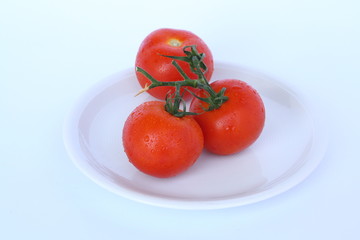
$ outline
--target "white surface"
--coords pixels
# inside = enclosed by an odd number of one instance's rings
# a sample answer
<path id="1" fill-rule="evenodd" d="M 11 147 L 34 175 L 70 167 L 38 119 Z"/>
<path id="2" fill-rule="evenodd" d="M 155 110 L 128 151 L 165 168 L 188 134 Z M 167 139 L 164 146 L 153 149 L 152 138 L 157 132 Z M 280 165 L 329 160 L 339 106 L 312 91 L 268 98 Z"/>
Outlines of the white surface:
<path id="1" fill-rule="evenodd" d="M 0 164 L 0 239 L 226 239 L 359 239 L 358 217 L 360 213 L 359 203 L 360 165 L 358 150 L 360 134 L 359 121 L 359 107 L 360 17 L 358 0 L 296 1 L 275 0 L 233 1 L 164 1 L 66 0 L 62 1 L 38 0 L 2 0 L 0 4 L 0 107 L 1 111 Z M 227 209 L 194 211 L 165 209 L 146 205 L 122 198 L 96 185 L 78 170 L 67 155 L 62 142 L 62 125 L 68 111 L 79 96 L 91 86 L 110 74 L 132 67 L 138 45 L 149 32 L 160 27 L 171 27 L 192 30 L 208 43 L 216 59 L 252 68 L 269 75 L 305 93 L 306 97 L 323 110 L 319 112 L 330 126 L 330 145 L 323 161 L 312 175 L 298 186 L 274 198 L 251 205 Z"/>
<path id="2" fill-rule="evenodd" d="M 169 179 L 158 179 L 139 172 L 128 160 L 122 146 L 121 135 L 125 121 L 129 115 L 137 106 L 146 101 L 157 100 L 145 93 L 135 99 L 134 94 L 138 92 L 139 86 L 135 75 L 134 68 L 129 68 L 101 81 L 85 93 L 75 104 L 64 124 L 64 143 L 69 154 L 77 167 L 87 176 L 101 186 L 123 197 L 152 205 L 178 209 L 214 209 L 240 206 L 261 201 L 277 195 L 295 186 L 306 178 L 322 160 L 327 147 L 327 130 L 311 103 L 306 103 L 299 94 L 280 83 L 262 74 L 234 65 L 223 63 L 216 63 L 213 79 L 241 79 L 255 88 L 262 97 L 266 110 L 266 123 L 260 138 L 250 147 L 241 153 L 225 156 L 214 155 L 204 151 L 195 164 L 185 173 Z"/>

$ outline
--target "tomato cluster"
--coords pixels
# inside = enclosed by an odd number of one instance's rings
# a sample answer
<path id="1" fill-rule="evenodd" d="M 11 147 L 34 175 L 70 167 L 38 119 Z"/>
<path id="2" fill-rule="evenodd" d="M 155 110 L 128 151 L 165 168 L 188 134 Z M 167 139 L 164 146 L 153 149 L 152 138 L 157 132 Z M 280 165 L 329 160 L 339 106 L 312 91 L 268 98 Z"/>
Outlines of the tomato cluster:
<path id="1" fill-rule="evenodd" d="M 217 80 L 210 84 L 207 80 L 211 78 L 213 71 L 213 57 L 207 45 L 196 35 L 188 31 L 172 29 L 159 29 L 147 36 L 140 46 L 136 59 L 136 72 L 138 80 L 144 90 L 156 98 L 167 101 L 152 101 L 143 103 L 134 110 L 126 120 L 123 130 L 123 145 L 130 162 L 139 170 L 149 175 L 162 178 L 175 176 L 183 172 L 193 165 L 201 154 L 204 148 L 211 153 L 222 155 L 234 154 L 241 151 L 251 145 L 261 134 L 265 120 L 265 112 L 264 105 L 260 96 L 255 89 L 243 81 L 235 79 Z M 186 111 L 185 101 L 191 97 L 190 112 Z"/>

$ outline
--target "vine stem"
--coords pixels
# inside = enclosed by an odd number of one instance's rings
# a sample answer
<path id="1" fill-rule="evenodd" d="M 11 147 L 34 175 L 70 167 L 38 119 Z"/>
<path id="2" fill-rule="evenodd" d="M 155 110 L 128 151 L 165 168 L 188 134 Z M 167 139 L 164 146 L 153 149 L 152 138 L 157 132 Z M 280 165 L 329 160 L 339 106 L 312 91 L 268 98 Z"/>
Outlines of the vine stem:
<path id="1" fill-rule="evenodd" d="M 147 72 L 143 69 L 139 67 L 136 67 L 136 71 L 140 72 L 141 73 L 151 81 L 151 84 L 149 85 L 145 85 L 145 86 L 141 91 L 140 89 L 139 94 L 153 88 L 163 86 L 168 86 L 179 87 L 188 86 L 192 87 L 197 88 L 199 84 L 198 81 L 187 78 L 181 81 L 177 81 L 173 82 L 169 81 L 170 82 L 163 82 L 159 81 L 154 78 Z"/>
<path id="2" fill-rule="evenodd" d="M 150 85 L 146 84 L 144 88 L 139 91 L 136 96 L 153 88 L 163 86 L 170 86 L 175 87 L 175 93 L 173 98 L 166 97 L 166 101 L 165 108 L 168 112 L 175 116 L 182 117 L 186 115 L 193 115 L 197 113 L 186 112 L 186 105 L 180 93 L 181 87 L 187 86 L 199 89 L 203 89 L 208 95 L 208 97 L 199 97 L 194 93 L 188 90 L 193 96 L 207 103 L 208 103 L 209 107 L 204 111 L 210 111 L 219 108 L 222 104 L 228 100 L 228 97 L 224 95 L 226 88 L 221 89 L 218 93 L 215 92 L 207 80 L 205 76 L 205 72 L 207 71 L 207 68 L 203 61 L 205 54 L 199 54 L 196 49 L 196 46 L 186 46 L 182 49 L 187 56 L 170 56 L 162 55 L 162 56 L 171 58 L 173 59 L 172 64 L 183 77 L 183 81 L 166 82 L 162 82 L 157 80 L 142 68 L 136 66 L 136 71 L 137 71 L 144 75 L 151 83 Z M 191 79 L 183 70 L 180 66 L 175 60 L 185 61 L 185 62 L 189 63 L 191 71 L 197 75 L 197 79 Z M 179 108 L 181 103 L 183 103 L 183 111 L 180 111 Z M 190 48 L 190 51 L 185 49 Z"/>
<path id="3" fill-rule="evenodd" d="M 142 74 L 146 77 L 151 81 L 150 85 L 146 84 L 144 88 L 139 91 L 135 96 L 136 96 L 153 88 L 159 87 L 162 86 L 171 86 L 177 88 L 175 89 L 179 89 L 182 87 L 187 86 L 204 90 L 210 94 L 210 96 L 216 96 L 216 92 L 212 89 L 210 85 L 206 79 L 203 74 L 199 76 L 198 75 L 198 79 L 190 79 L 186 74 L 180 67 L 176 61 L 172 61 L 172 63 L 177 69 L 182 76 L 183 76 L 184 80 L 180 81 L 175 81 L 163 82 L 159 81 L 154 78 L 147 72 L 143 69 L 139 67 L 136 67 L 136 71 L 140 72 Z"/>

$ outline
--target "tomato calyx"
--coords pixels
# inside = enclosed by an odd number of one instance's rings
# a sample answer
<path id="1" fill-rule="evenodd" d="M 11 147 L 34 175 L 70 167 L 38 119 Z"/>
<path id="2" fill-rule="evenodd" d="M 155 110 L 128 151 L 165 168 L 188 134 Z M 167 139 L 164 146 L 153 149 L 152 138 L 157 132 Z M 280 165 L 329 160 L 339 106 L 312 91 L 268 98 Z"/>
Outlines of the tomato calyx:
<path id="1" fill-rule="evenodd" d="M 166 86 L 172 86 L 176 88 L 175 93 L 171 96 L 167 95 L 165 101 L 166 99 L 165 109 L 171 114 L 178 117 L 182 117 L 186 115 L 196 115 L 199 113 L 187 112 L 186 109 L 186 105 L 180 93 L 181 87 L 187 86 L 204 90 L 207 96 L 205 97 L 200 97 L 193 92 L 186 88 L 192 95 L 202 101 L 206 102 L 209 106 L 207 108 L 203 108 L 204 111 L 211 111 L 220 108 L 222 104 L 228 100 L 228 98 L 225 94 L 226 88 L 221 89 L 219 92 L 215 92 L 206 79 L 205 74 L 207 70 L 207 67 L 203 60 L 206 54 L 198 52 L 195 45 L 192 45 L 183 47 L 183 51 L 186 56 L 176 56 L 160 55 L 173 59 L 172 64 L 184 79 L 182 81 L 168 82 L 162 82 L 157 80 L 142 68 L 136 66 L 136 70 L 142 74 L 150 80 L 151 84 L 146 86 L 139 91 L 137 95 L 155 87 Z M 176 61 L 183 61 L 189 64 L 191 71 L 197 75 L 197 79 L 191 79 L 184 71 Z M 183 106 L 183 110 L 180 110 L 181 103 Z"/>
<path id="2" fill-rule="evenodd" d="M 224 102 L 225 103 L 228 99 L 228 97 L 224 95 L 225 93 L 226 88 L 222 88 L 219 92 L 214 95 L 209 95 L 207 91 L 208 97 L 200 97 L 195 94 L 192 92 L 190 92 L 194 97 L 208 104 L 208 106 L 209 107 L 205 108 L 202 106 L 203 111 L 211 111 L 220 108 Z"/>
<path id="3" fill-rule="evenodd" d="M 201 72 L 203 76 L 208 69 L 206 65 L 203 61 L 205 57 L 205 53 L 199 53 L 197 50 L 195 45 L 189 45 L 191 46 L 186 46 L 183 48 L 183 52 L 184 52 L 186 56 L 178 56 L 160 55 L 162 56 L 170 58 L 176 60 L 184 61 L 188 63 L 192 72 L 198 75 Z M 190 50 L 186 49 L 190 48 Z"/>

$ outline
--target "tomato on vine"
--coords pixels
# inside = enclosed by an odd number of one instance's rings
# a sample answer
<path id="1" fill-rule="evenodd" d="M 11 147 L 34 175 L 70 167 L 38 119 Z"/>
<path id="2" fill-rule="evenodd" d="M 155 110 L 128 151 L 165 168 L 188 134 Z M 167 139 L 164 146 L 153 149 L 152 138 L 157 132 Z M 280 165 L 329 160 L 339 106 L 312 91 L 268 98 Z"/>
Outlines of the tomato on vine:
<path id="1" fill-rule="evenodd" d="M 195 97 L 192 101 L 190 107 L 190 111 L 201 114 L 194 115 L 194 119 L 198 122 L 203 131 L 205 143 L 205 148 L 210 152 L 221 155 L 226 155 L 239 152 L 251 145 L 259 136 L 264 126 L 265 118 L 265 110 L 263 102 L 256 90 L 246 83 L 242 81 L 234 79 L 217 80 L 210 84 L 212 88 L 216 93 L 226 88 L 224 96 L 228 98 L 221 106 L 210 111 L 203 111 L 209 108 L 209 103 Z M 203 91 L 197 93 L 201 97 L 206 97 L 207 93 Z"/>
<path id="2" fill-rule="evenodd" d="M 209 151 L 216 154 L 224 155 L 236 153 L 243 150 L 255 142 L 261 133 L 265 122 L 265 111 L 263 102 L 256 90 L 241 80 L 231 79 L 219 80 L 210 84 L 206 78 L 213 72 L 213 62 L 211 54 L 207 48 L 203 50 L 204 42 L 200 42 L 199 49 L 207 53 L 199 52 L 195 41 L 187 42 L 188 38 L 180 38 L 181 34 L 190 37 L 190 33 L 181 31 L 179 36 L 175 30 L 169 29 L 162 29 L 152 33 L 144 41 L 138 53 L 136 64 L 136 74 L 143 88 L 139 93 L 146 91 L 156 97 L 165 98 L 165 102 L 155 101 L 146 102 L 137 107 L 126 120 L 123 130 L 123 145 L 130 162 L 141 171 L 152 176 L 163 178 L 175 176 L 183 172 L 193 165 L 200 155 L 204 147 Z M 190 106 L 190 111 L 186 111 L 186 104 L 184 98 L 186 94 L 193 97 Z M 210 67 L 206 66 L 210 63 Z"/>
<path id="3" fill-rule="evenodd" d="M 128 157 L 130 162 L 138 169 L 142 172 L 155 177 L 164 178 L 176 176 L 186 170 L 194 164 L 202 152 L 204 143 L 202 131 L 198 124 L 192 117 L 188 116 L 177 117 L 165 110 L 164 102 L 156 101 L 144 102 L 139 106 L 130 114 L 125 123 L 123 130 L 123 143 L 125 152 Z M 172 107 L 168 107 L 169 112 Z"/>
<path id="4" fill-rule="evenodd" d="M 203 58 L 204 66 L 206 66 L 205 75 L 207 79 L 210 79 L 212 75 L 214 66 L 212 54 L 209 48 L 201 38 L 189 31 L 167 28 L 163 28 L 152 32 L 145 38 L 141 44 L 136 57 L 135 66 L 144 69 L 152 76 L 161 82 L 168 82 L 181 81 L 182 77 L 176 69 L 172 65 L 172 60 L 165 56 L 176 56 L 180 58 L 188 56 L 183 50 L 184 46 L 196 45 L 199 52 L 201 52 Z M 149 90 L 148 93 L 158 99 L 164 100 L 168 93 L 174 93 L 174 87 L 163 86 Z M 180 61 L 179 64 L 185 73 L 191 78 L 195 78 L 196 74 L 192 72 L 189 66 L 186 62 Z M 142 88 L 151 83 L 145 76 L 139 73 L 136 73 L 137 78 Z M 186 100 L 190 97 L 190 93 L 182 89 L 181 93 Z"/>

